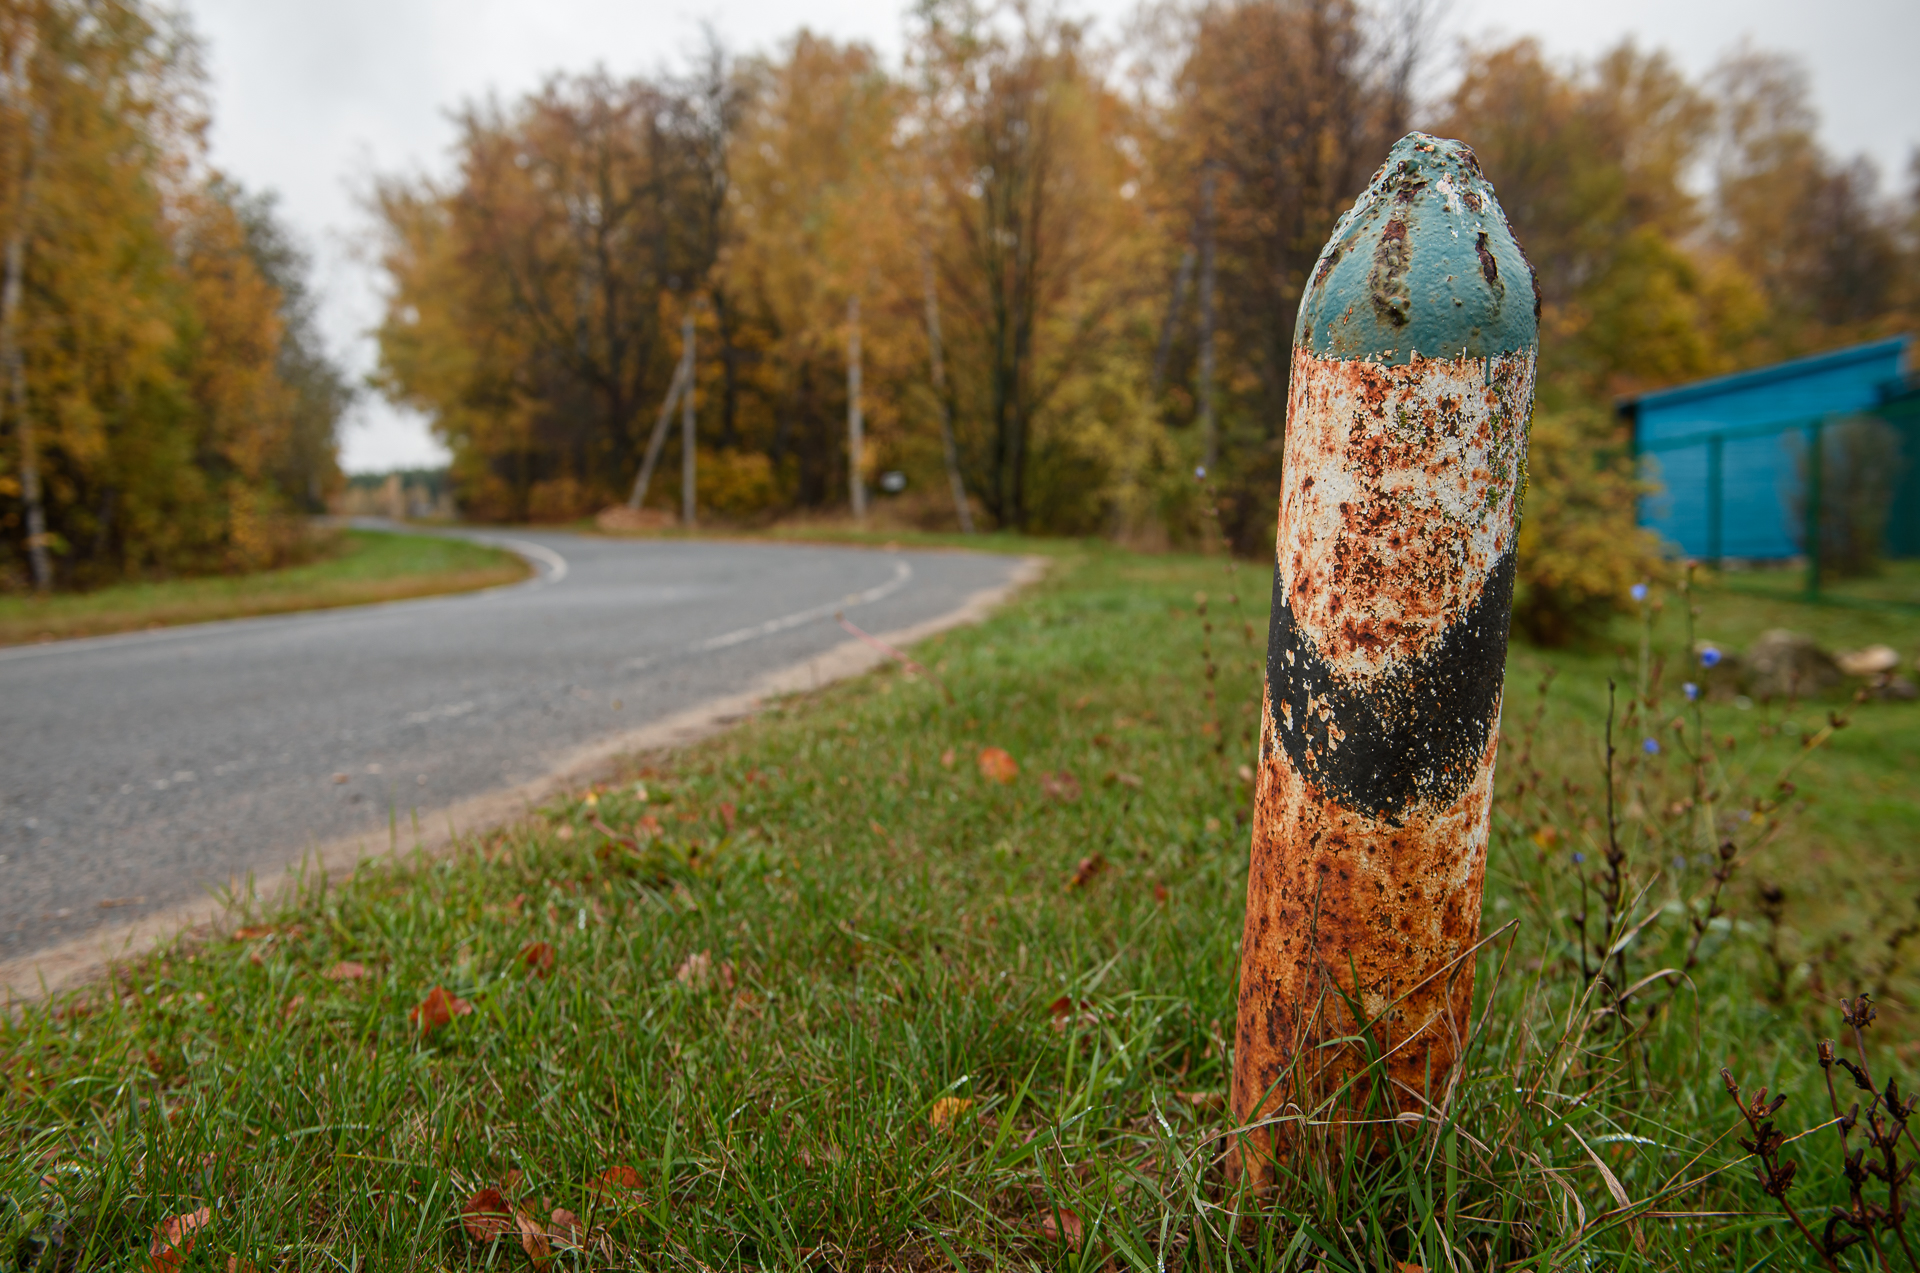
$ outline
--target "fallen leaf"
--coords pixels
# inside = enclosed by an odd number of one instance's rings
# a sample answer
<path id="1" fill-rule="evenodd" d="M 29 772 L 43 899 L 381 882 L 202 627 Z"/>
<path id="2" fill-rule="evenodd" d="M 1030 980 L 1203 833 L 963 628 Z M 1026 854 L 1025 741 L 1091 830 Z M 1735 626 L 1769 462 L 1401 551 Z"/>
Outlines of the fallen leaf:
<path id="1" fill-rule="evenodd" d="M 628 1165 L 615 1165 L 602 1172 L 596 1181 L 603 1189 L 614 1190 L 638 1191 L 642 1184 L 642 1178 L 636 1169 Z"/>
<path id="2" fill-rule="evenodd" d="M 195 1211 L 172 1216 L 163 1221 L 153 1229 L 149 1251 L 149 1267 L 159 1273 L 172 1273 L 180 1268 L 194 1247 L 194 1232 L 210 1224 L 212 1219 L 210 1207 L 203 1206 Z"/>
<path id="3" fill-rule="evenodd" d="M 564 842 L 570 841 L 574 838 L 575 834 L 574 828 L 569 824 L 563 824 L 557 828 L 555 834 L 557 839 Z"/>
<path id="4" fill-rule="evenodd" d="M 1043 793 L 1050 797 L 1066 803 L 1072 803 L 1078 800 L 1081 794 L 1081 786 L 1077 779 L 1071 772 L 1063 770 L 1054 774 L 1043 775 L 1040 782 Z"/>
<path id="5" fill-rule="evenodd" d="M 1083 1235 L 1083 1227 L 1080 1217 L 1072 1209 L 1058 1208 L 1041 1220 L 1040 1232 L 1043 1237 L 1056 1241 L 1061 1241 L 1070 1247 L 1079 1248 Z"/>
<path id="6" fill-rule="evenodd" d="M 366 967 L 361 963 L 353 961 L 341 961 L 329 968 L 322 974 L 325 979 L 336 982 L 345 982 L 365 978 L 368 974 Z"/>
<path id="7" fill-rule="evenodd" d="M 567 1210 L 556 1208 L 551 1213 L 551 1222 L 548 1230 L 551 1237 L 569 1246 L 579 1246 L 583 1228 L 577 1216 Z"/>
<path id="8" fill-rule="evenodd" d="M 949 1097 L 938 1098 L 933 1104 L 929 1113 L 928 1121 L 934 1128 L 943 1130 L 949 1127 L 958 1115 L 970 1108 L 974 1102 L 971 1098 Z"/>
<path id="9" fill-rule="evenodd" d="M 983 778 L 1003 785 L 1012 783 L 1018 775 L 1018 764 L 1010 753 L 1000 747 L 986 747 L 979 752 L 977 760 L 978 769 Z"/>
<path id="10" fill-rule="evenodd" d="M 1178 1099 L 1197 1109 L 1214 1109 L 1223 1108 L 1225 1103 L 1225 1093 L 1218 1091 L 1177 1091 L 1175 1094 Z"/>
<path id="11" fill-rule="evenodd" d="M 514 1220 L 519 1231 L 521 1246 L 537 1269 L 545 1269 L 552 1259 L 552 1249 L 545 1231 L 533 1217 L 524 1212 L 515 1210 Z"/>
<path id="12" fill-rule="evenodd" d="M 712 972 L 712 960 L 709 952 L 701 951 L 689 955 L 675 970 L 674 977 L 683 984 L 691 986 L 704 985 Z"/>
<path id="13" fill-rule="evenodd" d="M 493 1188 L 483 1188 L 470 1197 L 461 1209 L 463 1228 L 474 1242 L 489 1242 L 497 1239 L 509 1232 L 510 1214 L 506 1202 L 498 1190 Z"/>
<path id="14" fill-rule="evenodd" d="M 736 818 L 736 806 L 731 802 L 722 802 L 718 807 L 718 811 L 725 828 L 729 833 L 734 830 Z"/>
<path id="15" fill-rule="evenodd" d="M 249 1262 L 236 1256 L 229 1256 L 227 1264 L 227 1273 L 259 1273 L 258 1269 Z"/>
<path id="16" fill-rule="evenodd" d="M 1406 1262 L 1396 1261 L 1396 1273 L 1426 1273 L 1425 1267 Z"/>
<path id="17" fill-rule="evenodd" d="M 1081 859 L 1068 881 L 1067 888 L 1084 887 L 1107 867 L 1107 863 L 1105 857 L 1097 852 Z"/>
<path id="18" fill-rule="evenodd" d="M 556 960 L 555 949 L 550 943 L 543 941 L 534 941 L 526 944 L 520 951 L 518 959 L 532 974 L 543 979 L 551 974 Z"/>
<path id="19" fill-rule="evenodd" d="M 423 1035 L 450 1023 L 454 1017 L 470 1014 L 473 1010 L 471 1004 L 447 992 L 443 987 L 436 985 L 428 993 L 425 999 L 409 1012 L 409 1019 Z"/>
<path id="20" fill-rule="evenodd" d="M 1164 884 L 1156 883 L 1153 889 L 1153 893 L 1156 904 L 1164 905 L 1168 902 L 1170 895 L 1169 891 Z"/>
<path id="21" fill-rule="evenodd" d="M 953 768 L 956 762 L 956 754 L 954 749 L 950 747 L 943 751 L 940 758 L 940 762 L 942 766 L 949 769 Z"/>
<path id="22" fill-rule="evenodd" d="M 1108 776 L 1109 782 L 1115 782 L 1134 790 L 1142 789 L 1144 785 L 1143 779 L 1139 775 L 1127 772 L 1113 771 Z"/>
<path id="23" fill-rule="evenodd" d="M 1048 1005 L 1054 1031 L 1064 1031 L 1069 1024 L 1094 1024 L 1097 1020 L 1091 1000 L 1077 1000 L 1064 995 L 1057 998 Z"/>
<path id="24" fill-rule="evenodd" d="M 657 817 L 651 814 L 645 814 L 635 822 L 635 839 L 643 843 L 659 837 L 662 833 L 662 826 Z"/>
<path id="25" fill-rule="evenodd" d="M 258 926 L 244 926 L 235 930 L 232 935 L 236 940 L 254 940 L 272 935 L 276 931 L 272 926 L 260 925 Z"/>
<path id="26" fill-rule="evenodd" d="M 1103 748 L 1110 747 L 1112 742 L 1111 737 L 1103 733 L 1095 733 L 1090 740 L 1094 746 Z"/>

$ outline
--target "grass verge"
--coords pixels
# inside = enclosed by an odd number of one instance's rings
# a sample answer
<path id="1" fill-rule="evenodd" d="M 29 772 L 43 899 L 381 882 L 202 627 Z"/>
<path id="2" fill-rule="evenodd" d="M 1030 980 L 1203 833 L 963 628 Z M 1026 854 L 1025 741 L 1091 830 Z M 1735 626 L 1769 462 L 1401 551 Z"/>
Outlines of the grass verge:
<path id="1" fill-rule="evenodd" d="M 473 590 L 514 582 L 527 577 L 531 570 L 518 556 L 497 548 L 447 537 L 350 530 L 340 532 L 320 560 L 297 566 L 248 574 L 116 585 L 91 592 L 48 597 L 0 596 L 0 645 L 108 634 L 192 623 L 366 604 Z"/>
<path id="2" fill-rule="evenodd" d="M 1232 1192 L 1219 1168 L 1245 871 L 1252 707 L 1264 637 L 1265 574 L 1210 562 L 1065 548 L 1045 584 L 981 628 L 945 634 L 914 651 L 938 681 L 889 671 L 775 707 L 731 734 L 570 797 L 437 860 L 375 864 L 197 947 L 179 946 L 75 997 L 20 1008 L 0 1032 L 0 1228 L 25 1269 L 111 1265 L 138 1249 L 171 1268 L 1369 1269 L 1816 1267 L 1745 1161 L 1719 1068 L 1787 1095 L 1790 1130 L 1819 1126 L 1825 1101 L 1813 1042 L 1836 1027 L 1823 997 L 1879 975 L 1897 1037 L 1907 977 L 1896 932 L 1823 954 L 1791 943 L 1848 922 L 1818 905 L 1832 870 L 1808 856 L 1841 806 L 1868 834 L 1847 849 L 1857 870 L 1898 871 L 1913 809 L 1856 809 L 1845 784 L 1898 780 L 1920 716 L 1913 704 L 1865 704 L 1838 733 L 1811 728 L 1840 703 L 1745 710 L 1683 698 L 1684 663 L 1652 667 L 1627 624 L 1613 649 L 1565 657 L 1542 707 L 1531 690 L 1549 657 L 1515 650 L 1473 1045 L 1452 1101 L 1374 1157 L 1344 1153 L 1329 1133 L 1285 1193 L 1258 1206 Z M 1774 1155 L 1803 1160 L 1792 1197 L 1816 1219 L 1849 1194 L 1838 1160 L 1805 1139 Z M 1607 678 L 1624 686 L 1614 728 L 1627 745 L 1608 782 L 1602 747 Z M 1793 813 L 1780 776 L 1842 794 Z M 1743 600 L 1702 599 L 1700 626 L 1740 622 Z M 1906 1078 L 1915 1053 L 1875 1041 L 1875 1064 Z M 1675 600 L 1649 623 L 1649 645 L 1671 643 Z M 1611 784 L 1623 815 L 1609 828 L 1602 795 Z"/>

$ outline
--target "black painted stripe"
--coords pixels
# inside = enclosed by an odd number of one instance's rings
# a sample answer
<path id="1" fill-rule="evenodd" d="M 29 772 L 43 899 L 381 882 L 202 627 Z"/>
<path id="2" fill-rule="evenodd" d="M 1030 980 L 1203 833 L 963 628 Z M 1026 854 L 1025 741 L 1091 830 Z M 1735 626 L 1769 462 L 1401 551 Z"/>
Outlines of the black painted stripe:
<path id="1" fill-rule="evenodd" d="M 1503 682 L 1516 562 L 1511 551 L 1500 558 L 1473 604 L 1425 653 L 1373 678 L 1354 680 L 1336 675 L 1312 640 L 1302 635 L 1282 594 L 1280 572 L 1276 566 L 1269 638 L 1268 690 L 1277 736 L 1297 771 L 1340 805 L 1398 825 L 1410 811 L 1443 809 L 1453 804 L 1473 781 L 1491 730 Z"/>

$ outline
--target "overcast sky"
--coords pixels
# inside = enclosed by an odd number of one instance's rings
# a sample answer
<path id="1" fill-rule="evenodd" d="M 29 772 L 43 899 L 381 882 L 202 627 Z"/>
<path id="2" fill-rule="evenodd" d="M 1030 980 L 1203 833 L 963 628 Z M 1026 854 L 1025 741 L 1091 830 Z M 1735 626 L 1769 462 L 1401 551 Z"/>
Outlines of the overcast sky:
<path id="1" fill-rule="evenodd" d="M 709 21 L 736 52 L 771 48 L 803 21 L 818 33 L 870 42 L 891 56 L 900 50 L 903 6 L 892 0 L 816 0 L 805 6 L 765 0 L 188 0 L 185 6 L 204 41 L 213 94 L 212 158 L 216 166 L 248 187 L 278 191 L 284 217 L 314 252 L 327 338 L 356 376 L 371 369 L 374 350 L 365 334 L 379 319 L 380 279 L 363 252 L 369 221 L 359 202 L 375 173 L 445 171 L 452 134 L 447 109 L 493 91 L 506 98 L 527 91 L 553 70 L 584 70 L 600 63 L 614 73 L 646 72 L 678 64 Z M 1744 36 L 1761 48 L 1789 51 L 1806 60 L 1827 146 L 1842 154 L 1866 153 L 1878 162 L 1888 183 L 1904 182 L 1908 152 L 1920 142 L 1920 90 L 1913 79 L 1912 54 L 1920 45 L 1920 4 L 1905 0 L 1670 0 L 1534 3 L 1523 0 L 1453 0 L 1446 26 L 1447 46 L 1429 70 L 1436 84 L 1445 76 L 1458 37 L 1533 34 L 1556 56 L 1589 56 L 1627 36 L 1669 50 L 1690 73 L 1700 73 Z M 343 433 L 345 463 L 350 472 L 439 463 L 445 455 L 420 421 L 369 396 Z M 1135 0 L 1077 0 L 1066 8 L 1092 14 L 1110 34 L 1124 21 Z"/>

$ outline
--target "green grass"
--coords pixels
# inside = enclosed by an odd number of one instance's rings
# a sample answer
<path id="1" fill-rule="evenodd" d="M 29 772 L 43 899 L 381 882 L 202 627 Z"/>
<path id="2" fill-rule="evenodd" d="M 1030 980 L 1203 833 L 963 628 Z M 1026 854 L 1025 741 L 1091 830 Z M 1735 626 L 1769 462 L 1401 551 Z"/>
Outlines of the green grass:
<path id="1" fill-rule="evenodd" d="M 59 594 L 46 598 L 16 595 L 0 596 L 0 645 L 139 630 L 180 624 L 364 604 L 479 589 L 517 581 L 530 573 L 526 563 L 510 552 L 462 540 L 432 536 L 351 530 L 332 536 L 319 560 L 296 566 L 248 574 L 123 584 L 77 594 Z"/>
<path id="2" fill-rule="evenodd" d="M 1821 600 L 1831 607 L 1875 609 L 1890 606 L 1920 611 L 1920 560 L 1907 559 L 1881 562 L 1873 574 L 1855 578 L 1827 578 L 1822 581 Z M 1743 596 L 1776 601 L 1798 602 L 1805 597 L 1806 577 L 1804 569 L 1767 569 L 1727 573 L 1723 578 L 1726 588 Z"/>
<path id="3" fill-rule="evenodd" d="M 24 1268 L 119 1266 L 169 1218 L 211 1209 L 184 1268 L 527 1268 L 521 1242 L 469 1237 L 461 1204 L 488 1187 L 552 1230 L 556 1208 L 578 1218 L 588 1239 L 554 1257 L 559 1268 L 1241 1269 L 1814 1268 L 1743 1164 L 1719 1067 L 1790 1095 L 1780 1122 L 1794 1132 L 1825 1117 L 1813 1040 L 1837 1029 L 1829 997 L 1882 976 L 1890 1009 L 1868 1041 L 1907 1080 L 1904 963 L 1873 946 L 1872 901 L 1910 905 L 1911 764 L 1920 708 L 1872 703 L 1804 760 L 1801 739 L 1838 706 L 1682 709 L 1676 663 L 1621 728 L 1627 886 L 1620 924 L 1630 980 L 1670 966 L 1617 1019 L 1581 972 L 1580 913 L 1597 929 L 1605 680 L 1638 678 L 1639 630 L 1623 620 L 1613 650 L 1575 655 L 1515 649 L 1489 879 L 1476 1037 L 1455 1102 L 1376 1159 L 1324 1150 L 1264 1206 L 1234 1194 L 1219 1168 L 1247 854 L 1247 730 L 1264 639 L 1265 572 L 1060 545 L 1048 580 L 987 624 L 917 648 L 941 685 L 891 670 L 783 704 L 721 738 L 557 802 L 440 860 L 379 864 L 246 921 L 239 934 L 169 951 L 71 999 L 20 1006 L 0 1034 L 0 1229 Z M 1846 1193 L 1827 1132 L 1787 1148 L 1803 1175 L 1790 1196 L 1817 1223 Z M 1674 810 L 1703 774 L 1739 856 L 1717 917 L 1697 810 Z M 1845 927 L 1821 845 L 1859 874 L 1856 939 L 1829 955 L 1792 945 Z M 424 1037 L 408 1015 L 438 985 L 473 1007 Z M 1664 722 L 1737 737 L 1697 771 Z M 1768 803 L 1782 767 L 1815 801 L 1794 816 Z M 988 782 L 974 760 L 989 745 L 1018 758 L 1016 782 Z M 1705 598 L 1701 627 L 1742 623 L 1742 599 Z M 1532 684 L 1549 662 L 1560 670 L 1537 729 Z M 1205 696 L 1203 640 L 1220 668 L 1218 710 Z M 1786 887 L 1778 919 L 1754 895 L 1763 878 Z M 1652 757 L 1636 746 L 1650 716 L 1670 743 Z M 631 829 L 662 830 L 636 850 L 596 831 Z M 541 942 L 555 955 L 544 978 L 523 957 Z M 625 1167 L 633 1188 L 598 1183 Z M 367 975 L 328 979 L 343 960 Z M 1620 1207 L 1597 1160 L 1632 1202 Z"/>

